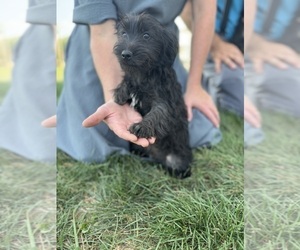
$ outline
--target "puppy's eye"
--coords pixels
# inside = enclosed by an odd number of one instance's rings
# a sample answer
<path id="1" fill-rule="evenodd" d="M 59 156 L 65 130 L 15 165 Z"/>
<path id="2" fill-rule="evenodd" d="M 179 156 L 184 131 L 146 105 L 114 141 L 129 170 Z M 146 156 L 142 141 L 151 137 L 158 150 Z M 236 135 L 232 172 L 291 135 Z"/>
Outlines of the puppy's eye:
<path id="1" fill-rule="evenodd" d="M 127 38 L 128 36 L 126 32 L 122 32 L 121 35 L 122 33 L 122 37 Z"/>
<path id="2" fill-rule="evenodd" d="M 143 38 L 146 40 L 148 40 L 150 37 L 151 36 L 147 33 L 144 33 Z"/>

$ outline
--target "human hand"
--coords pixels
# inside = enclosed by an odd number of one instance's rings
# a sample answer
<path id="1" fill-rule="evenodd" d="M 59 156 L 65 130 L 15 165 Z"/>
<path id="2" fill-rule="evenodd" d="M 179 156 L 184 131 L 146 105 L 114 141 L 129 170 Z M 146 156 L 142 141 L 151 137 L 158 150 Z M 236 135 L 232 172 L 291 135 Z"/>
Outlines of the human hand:
<path id="1" fill-rule="evenodd" d="M 118 136 L 123 139 L 139 145 L 143 147 L 146 147 L 155 142 L 155 138 L 145 139 L 147 138 L 138 138 L 133 134 L 129 133 L 129 128 L 132 124 L 140 122 L 142 119 L 141 115 L 137 112 L 131 107 L 127 104 L 123 105 L 119 105 L 111 100 L 98 108 L 97 111 L 83 121 L 82 125 L 85 127 L 90 127 L 98 125 L 100 122 L 104 121 L 113 132 Z"/>
<path id="2" fill-rule="evenodd" d="M 260 113 L 254 105 L 247 96 L 244 96 L 244 119 L 248 122 L 253 126 L 257 128 L 260 128 L 261 126 L 261 117 Z"/>
<path id="3" fill-rule="evenodd" d="M 54 116 L 48 118 L 42 121 L 41 125 L 44 127 L 49 128 L 56 127 L 57 122 L 57 118 L 55 114 Z"/>
<path id="4" fill-rule="evenodd" d="M 289 66 L 294 66 L 292 67 L 300 68 L 300 58 L 299 54 L 289 47 L 283 44 L 271 42 L 264 39 L 256 35 L 249 48 L 248 54 L 250 59 L 253 63 L 254 68 L 256 72 L 261 73 L 263 70 L 263 64 L 268 63 L 280 69 L 285 69 Z"/>
<path id="5" fill-rule="evenodd" d="M 215 65 L 215 69 L 217 73 L 220 73 L 221 69 L 221 65 L 222 63 L 226 64 L 229 68 L 234 69 L 238 67 L 238 66 L 243 68 L 244 66 L 244 57 L 242 53 L 239 49 L 238 47 L 233 44 L 224 41 L 219 37 L 215 34 L 215 36 L 213 40 L 210 53 Z"/>
<path id="6" fill-rule="evenodd" d="M 188 86 L 187 90 L 184 96 L 185 103 L 187 108 L 188 116 L 188 120 L 191 121 L 192 119 L 192 108 L 196 108 L 202 112 L 213 124 L 215 127 L 219 127 L 220 121 L 219 113 L 210 95 L 199 85 L 195 85 L 191 86 L 192 85 Z"/>

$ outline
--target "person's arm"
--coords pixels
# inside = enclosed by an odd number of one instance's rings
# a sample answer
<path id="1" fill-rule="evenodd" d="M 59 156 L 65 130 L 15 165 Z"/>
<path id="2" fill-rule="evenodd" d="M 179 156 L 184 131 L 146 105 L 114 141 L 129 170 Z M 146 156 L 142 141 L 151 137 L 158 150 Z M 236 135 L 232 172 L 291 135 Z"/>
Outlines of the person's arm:
<path id="1" fill-rule="evenodd" d="M 244 0 L 244 9 L 248 11 L 245 11 L 244 14 L 244 51 L 246 51 L 248 47 L 250 40 L 251 37 L 253 33 L 253 30 L 256 12 L 256 0 Z"/>
<path id="2" fill-rule="evenodd" d="M 192 28 L 192 0 L 187 0 L 185 5 L 182 11 L 180 16 L 181 18 L 184 22 L 187 27 L 191 32 Z"/>
<path id="3" fill-rule="evenodd" d="M 192 32 L 191 55 L 190 69 L 187 84 L 187 89 L 185 95 L 185 102 L 187 107 L 189 120 L 192 120 L 192 108 L 197 108 L 210 119 L 215 126 L 218 127 L 220 120 L 218 111 L 212 99 L 205 90 L 201 86 L 202 73 L 204 65 L 206 61 L 211 44 L 214 32 L 214 24 L 216 12 L 216 0 L 207 1 L 205 0 L 192 0 Z"/>
<path id="4" fill-rule="evenodd" d="M 102 24 L 90 25 L 90 34 L 91 38 L 90 47 L 94 63 L 95 68 L 99 77 L 101 81 L 104 94 L 105 101 L 107 102 L 113 99 L 113 91 L 122 80 L 122 71 L 119 63 L 116 56 L 114 55 L 113 50 L 114 44 L 116 43 L 117 39 L 115 27 L 116 24 L 114 20 L 108 20 Z"/>
<path id="5" fill-rule="evenodd" d="M 204 0 L 192 0 L 192 13 L 193 19 L 192 32 L 191 55 L 191 59 L 188 83 L 188 85 L 197 85 L 201 82 L 203 67 L 206 61 L 211 44 L 214 32 L 214 27 L 216 11 L 216 0 L 212 0 L 208 1 Z"/>
<path id="6" fill-rule="evenodd" d="M 215 32 L 214 33 L 212 43 L 210 51 L 212 58 L 215 64 L 215 68 L 217 73 L 219 73 L 221 69 L 221 64 L 223 63 L 227 64 L 230 68 L 236 68 L 237 66 L 244 67 L 244 58 L 242 53 L 238 48 L 238 47 L 233 44 L 229 43 L 225 41 Z M 181 14 L 181 17 L 184 22 L 189 29 L 190 30 L 192 30 L 192 1 L 188 0 Z"/>

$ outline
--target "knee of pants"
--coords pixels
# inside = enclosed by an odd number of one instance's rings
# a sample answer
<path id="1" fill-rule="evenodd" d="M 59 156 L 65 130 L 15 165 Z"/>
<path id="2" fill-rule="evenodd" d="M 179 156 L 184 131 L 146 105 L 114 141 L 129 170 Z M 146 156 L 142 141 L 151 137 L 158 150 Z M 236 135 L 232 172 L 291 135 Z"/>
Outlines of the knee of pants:
<path id="1" fill-rule="evenodd" d="M 222 137 L 220 130 L 214 126 L 208 118 L 203 114 L 199 111 L 195 109 L 193 109 L 193 118 L 191 122 L 189 124 L 189 132 L 190 144 L 191 148 L 196 148 L 208 146 L 212 146 L 217 144 L 221 141 Z"/>
<path id="2" fill-rule="evenodd" d="M 264 135 L 263 130 L 262 132 L 261 128 L 256 128 L 251 125 L 247 122 L 245 120 L 244 125 L 244 147 L 249 147 L 254 146 L 259 144 L 263 141 L 265 136 Z"/>
<path id="3" fill-rule="evenodd" d="M 244 81 L 243 70 L 239 68 L 234 70 L 228 68 L 224 66 L 222 69 L 223 70 L 220 84 L 218 88 L 217 101 L 219 106 L 224 109 L 235 113 L 240 116 L 243 116 L 244 110 Z"/>
<path id="4" fill-rule="evenodd" d="M 293 116 L 300 117 L 300 100 L 299 96 L 300 92 L 300 70 L 293 68 L 289 68 L 285 70 L 281 70 L 275 69 L 269 66 L 264 74 L 266 74 L 265 79 L 261 86 L 258 96 L 258 101 L 261 107 L 288 114 Z"/>

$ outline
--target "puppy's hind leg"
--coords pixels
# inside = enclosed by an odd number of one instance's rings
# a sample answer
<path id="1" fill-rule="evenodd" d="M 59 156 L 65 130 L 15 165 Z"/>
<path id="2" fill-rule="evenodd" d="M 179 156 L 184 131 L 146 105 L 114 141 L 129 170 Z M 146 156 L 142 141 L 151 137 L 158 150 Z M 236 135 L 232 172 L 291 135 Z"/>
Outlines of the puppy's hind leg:
<path id="1" fill-rule="evenodd" d="M 175 138 L 169 139 L 171 138 L 164 138 L 163 140 L 159 141 L 153 145 L 151 151 L 151 155 L 160 162 L 161 162 L 164 168 L 171 176 L 182 179 L 190 176 L 191 174 L 192 151 L 187 143 L 183 144 L 179 144 L 179 142 Z"/>
<path id="2" fill-rule="evenodd" d="M 192 159 L 192 153 L 187 151 L 185 154 L 180 153 L 176 152 L 172 152 L 168 153 L 165 157 L 165 162 L 164 164 L 166 168 L 170 175 L 181 179 L 191 176 L 191 166 L 190 166 Z"/>

